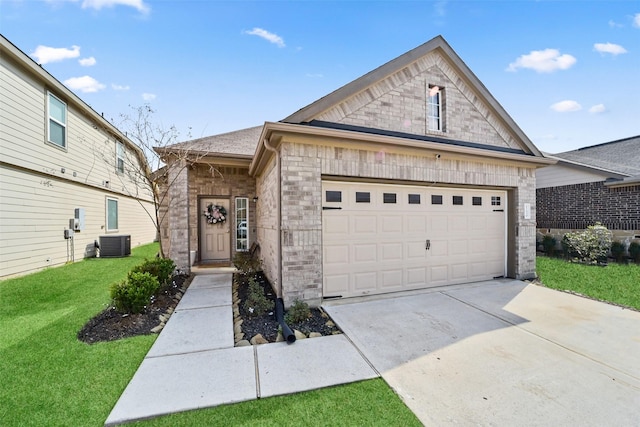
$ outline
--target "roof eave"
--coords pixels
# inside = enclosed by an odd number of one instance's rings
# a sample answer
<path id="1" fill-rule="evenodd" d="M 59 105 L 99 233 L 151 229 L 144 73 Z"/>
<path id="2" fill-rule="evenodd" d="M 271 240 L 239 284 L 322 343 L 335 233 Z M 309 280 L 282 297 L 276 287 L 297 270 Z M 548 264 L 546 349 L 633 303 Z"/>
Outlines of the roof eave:
<path id="1" fill-rule="evenodd" d="M 338 139 L 378 144 L 390 146 L 429 150 L 455 154 L 522 162 L 531 164 L 537 167 L 542 167 L 555 164 L 558 160 L 542 156 L 515 154 L 454 145 L 450 145 L 425 141 L 417 141 L 391 136 L 362 133 L 338 129 L 313 127 L 302 125 L 278 122 L 266 122 L 263 129 L 249 172 L 253 176 L 259 174 L 270 156 L 263 143 L 265 139 L 275 146 L 279 144 L 283 134 L 294 134 Z M 276 135 L 276 141 L 271 140 Z"/>

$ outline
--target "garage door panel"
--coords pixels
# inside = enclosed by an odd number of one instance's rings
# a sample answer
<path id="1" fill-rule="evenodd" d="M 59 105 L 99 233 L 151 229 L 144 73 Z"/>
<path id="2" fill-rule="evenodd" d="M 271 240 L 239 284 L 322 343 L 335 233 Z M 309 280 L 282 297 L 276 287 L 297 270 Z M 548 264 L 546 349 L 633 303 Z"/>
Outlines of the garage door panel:
<path id="1" fill-rule="evenodd" d="M 418 187 L 386 184 L 323 182 L 323 198 L 326 190 L 341 191 L 342 201 L 322 204 L 331 207 L 339 207 L 339 210 L 323 210 L 323 259 L 324 291 L 326 295 L 339 294 L 346 297 L 446 285 L 493 278 L 505 274 L 506 212 L 494 212 L 495 206 L 491 206 L 491 196 L 507 200 L 504 191 Z"/>
<path id="2" fill-rule="evenodd" d="M 352 246 L 354 255 L 353 259 L 355 263 L 371 262 L 375 262 L 377 259 L 377 245 L 372 243 L 367 244 L 353 244 Z"/>
<path id="3" fill-rule="evenodd" d="M 329 265 L 344 264 L 349 264 L 349 253 L 350 247 L 347 243 L 342 245 L 325 245 L 324 250 L 324 262 Z"/>

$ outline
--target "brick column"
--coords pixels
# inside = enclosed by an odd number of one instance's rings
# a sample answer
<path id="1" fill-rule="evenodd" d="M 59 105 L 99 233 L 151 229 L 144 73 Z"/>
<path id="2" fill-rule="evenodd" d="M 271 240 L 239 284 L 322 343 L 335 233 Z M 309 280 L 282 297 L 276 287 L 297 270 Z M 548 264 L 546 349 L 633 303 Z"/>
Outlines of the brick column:
<path id="1" fill-rule="evenodd" d="M 168 256 L 172 259 L 178 268 L 186 272 L 190 273 L 190 255 L 189 232 L 189 205 L 188 201 L 189 187 L 189 169 L 184 158 L 168 165 L 169 171 L 168 175 L 169 189 L 168 193 L 169 207 L 169 233 L 170 247 Z"/>

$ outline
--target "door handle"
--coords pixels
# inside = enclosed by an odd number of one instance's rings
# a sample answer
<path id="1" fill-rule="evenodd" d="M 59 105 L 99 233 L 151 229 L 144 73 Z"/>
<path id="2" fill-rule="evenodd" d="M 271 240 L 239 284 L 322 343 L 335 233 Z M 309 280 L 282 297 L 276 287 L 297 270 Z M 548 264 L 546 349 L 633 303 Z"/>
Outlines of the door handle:
<path id="1" fill-rule="evenodd" d="M 425 250 L 430 250 L 431 243 L 429 238 L 428 240 L 427 238 L 425 245 Z"/>

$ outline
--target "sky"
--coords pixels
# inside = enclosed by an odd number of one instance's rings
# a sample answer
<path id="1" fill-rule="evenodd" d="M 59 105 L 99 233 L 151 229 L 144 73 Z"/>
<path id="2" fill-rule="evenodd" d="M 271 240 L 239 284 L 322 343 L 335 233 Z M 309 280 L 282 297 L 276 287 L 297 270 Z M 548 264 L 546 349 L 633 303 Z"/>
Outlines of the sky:
<path id="1" fill-rule="evenodd" d="M 152 119 L 163 129 L 175 126 L 184 140 L 228 132 L 282 119 L 383 64 L 441 34 L 540 151 L 555 153 L 640 135 L 640 0 L 532 1 L 528 0 L 370 1 L 279 1 L 133 0 L 0 0 L 0 33 L 78 95 L 95 110 L 118 126 L 124 115 L 133 116 L 133 108 L 148 105 L 156 111 Z"/>

